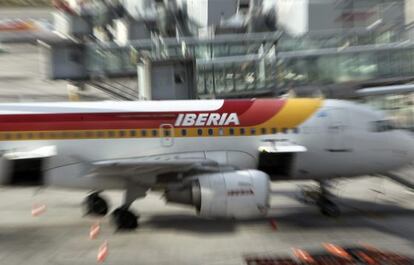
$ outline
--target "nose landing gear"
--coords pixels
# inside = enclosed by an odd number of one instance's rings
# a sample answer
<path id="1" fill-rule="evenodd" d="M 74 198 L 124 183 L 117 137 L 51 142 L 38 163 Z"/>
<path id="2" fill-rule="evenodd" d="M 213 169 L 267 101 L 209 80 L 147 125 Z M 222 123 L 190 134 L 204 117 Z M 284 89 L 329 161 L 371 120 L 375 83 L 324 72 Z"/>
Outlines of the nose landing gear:
<path id="1" fill-rule="evenodd" d="M 331 217 L 338 217 L 342 214 L 338 206 L 330 199 L 334 196 L 329 192 L 328 187 L 329 187 L 326 182 L 319 182 L 319 187 L 307 187 L 302 190 L 303 202 L 308 203 L 315 204 L 323 215 Z"/>
<path id="2" fill-rule="evenodd" d="M 321 196 L 317 202 L 316 203 L 316 204 L 319 208 L 320 211 L 323 215 L 331 217 L 339 217 L 341 214 L 341 212 L 338 206 L 333 202 L 327 198 Z"/>

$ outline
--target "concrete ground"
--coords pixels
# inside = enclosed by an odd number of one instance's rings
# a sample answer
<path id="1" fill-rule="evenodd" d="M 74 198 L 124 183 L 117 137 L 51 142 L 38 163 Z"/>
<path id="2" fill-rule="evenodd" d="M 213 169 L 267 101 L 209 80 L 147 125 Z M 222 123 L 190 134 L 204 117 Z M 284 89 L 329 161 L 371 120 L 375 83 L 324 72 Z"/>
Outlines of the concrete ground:
<path id="1" fill-rule="evenodd" d="M 332 192 L 341 197 L 337 200 L 343 212 L 343 217 L 332 219 L 324 217 L 313 206 L 301 204 L 297 199 L 300 193 L 297 184 L 287 183 L 273 183 L 272 188 L 272 210 L 269 216 L 276 220 L 278 230 L 274 230 L 267 219 L 244 221 L 227 221 L 207 220 L 197 217 L 191 208 L 172 205 L 165 205 L 159 193 L 151 193 L 145 199 L 137 201 L 132 208 L 141 214 L 139 230 L 129 232 L 115 232 L 107 216 L 101 220 L 101 231 L 96 240 L 88 239 L 90 226 L 97 220 L 89 217 L 83 217 L 79 206 L 85 195 L 85 191 L 73 191 L 49 189 L 44 190 L 4 188 L 0 190 L 0 264 L 93 264 L 96 260 L 99 246 L 107 240 L 109 251 L 105 264 L 243 264 L 243 255 L 290 255 L 293 247 L 309 250 L 322 250 L 321 243 L 328 242 L 349 246 L 364 243 L 387 250 L 409 255 L 414 253 L 414 228 L 412 224 L 414 209 L 414 194 L 402 187 L 389 181 L 376 178 L 366 178 L 358 180 L 338 182 Z M 113 207 L 121 204 L 122 192 L 105 192 Z M 38 217 L 31 217 L 31 208 L 33 204 L 46 204 L 47 211 Z"/>

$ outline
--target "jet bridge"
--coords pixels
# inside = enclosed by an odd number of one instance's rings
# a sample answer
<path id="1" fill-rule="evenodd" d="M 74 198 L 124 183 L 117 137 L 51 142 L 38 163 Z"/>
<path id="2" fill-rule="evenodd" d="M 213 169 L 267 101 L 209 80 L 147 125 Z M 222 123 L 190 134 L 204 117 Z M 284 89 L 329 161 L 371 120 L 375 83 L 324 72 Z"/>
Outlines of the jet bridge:
<path id="1" fill-rule="evenodd" d="M 89 43 L 81 44 L 67 40 L 43 45 L 43 52 L 46 60 L 45 71 L 46 77 L 52 79 L 63 79 L 93 85 L 97 82 L 104 83 L 114 96 L 123 99 L 139 99 L 139 88 L 123 88 L 121 95 L 117 91 L 121 88 L 111 90 L 112 82 L 118 78 L 127 78 L 137 81 L 137 64 L 143 61 L 152 62 L 194 60 L 195 86 L 187 87 L 192 98 L 222 98 L 271 96 L 283 93 L 288 89 L 294 88 L 298 95 L 307 96 L 318 89 L 328 97 L 343 98 L 355 98 L 360 96 L 354 91 L 370 85 L 373 81 L 380 85 L 391 80 L 394 84 L 406 80 L 414 79 L 414 44 L 410 40 L 372 44 L 353 43 L 349 42 L 341 46 L 341 40 L 329 41 L 322 38 L 320 43 L 308 35 L 296 39 L 297 43 L 313 41 L 312 46 L 318 46 L 322 48 L 308 48 L 295 45 L 289 46 L 295 38 L 283 36 L 281 32 L 219 35 L 214 38 L 183 37 L 179 38 L 162 38 L 155 35 L 150 39 L 131 41 L 121 46 L 114 43 Z M 167 88 L 174 85 L 165 83 Z"/>
<path id="2" fill-rule="evenodd" d="M 120 46 L 112 42 L 106 43 L 87 43 L 83 44 L 68 40 L 48 43 L 42 43 L 42 53 L 45 59 L 44 75 L 51 80 L 61 79 L 68 80 L 83 85 L 91 85 L 107 92 L 120 99 L 139 99 L 142 87 L 137 89 L 116 87 L 112 89 L 112 81 L 121 78 L 137 79 L 138 66 L 145 62 L 150 62 L 154 65 L 164 62 L 172 69 L 177 69 L 178 62 L 182 65 L 189 61 L 193 61 L 192 68 L 184 71 L 192 75 L 186 83 L 187 94 L 190 98 L 207 97 L 214 97 L 214 93 L 234 93 L 247 88 L 251 92 L 271 92 L 276 88 L 275 55 L 275 46 L 281 34 L 279 31 L 269 33 L 239 34 L 223 35 L 217 36 L 213 39 L 203 39 L 191 37 L 175 38 L 162 38 L 156 35 L 151 39 L 132 41 L 125 45 Z M 173 87 L 177 79 L 158 74 L 157 81 L 164 84 L 164 90 Z M 142 76 L 138 78 L 137 83 L 141 83 Z M 172 94 L 165 91 L 159 94 Z M 170 65 L 171 60 L 177 63 Z"/>

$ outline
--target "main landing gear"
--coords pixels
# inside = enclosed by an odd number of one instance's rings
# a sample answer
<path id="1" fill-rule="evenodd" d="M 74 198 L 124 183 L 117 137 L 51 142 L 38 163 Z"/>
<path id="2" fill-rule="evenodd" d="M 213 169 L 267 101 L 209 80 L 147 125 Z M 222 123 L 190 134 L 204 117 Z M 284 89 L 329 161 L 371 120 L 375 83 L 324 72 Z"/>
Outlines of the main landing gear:
<path id="1" fill-rule="evenodd" d="M 137 185 L 128 183 L 125 195 L 124 202 L 122 206 L 114 210 L 111 215 L 111 220 L 117 229 L 118 230 L 130 230 L 134 229 L 138 227 L 138 220 L 139 216 L 129 209 L 132 203 L 138 198 L 145 197 L 147 189 Z M 100 196 L 100 191 L 96 191 L 88 195 L 84 201 L 83 204 L 85 215 L 103 216 L 107 214 L 109 208 L 108 204 L 104 198 Z"/>
<path id="2" fill-rule="evenodd" d="M 132 230 L 137 228 L 138 226 L 138 218 L 140 217 L 130 210 L 125 205 L 114 210 L 111 215 L 111 220 L 114 225 L 117 229 L 118 230 Z"/>
<path id="3" fill-rule="evenodd" d="M 129 209 L 132 203 L 138 198 L 145 197 L 147 189 L 140 186 L 133 185 L 128 185 L 125 193 L 124 204 L 120 207 L 114 210 L 111 215 L 111 220 L 112 222 L 118 230 L 132 230 L 138 228 L 138 222 L 139 216 Z"/>
<path id="4" fill-rule="evenodd" d="M 100 192 L 98 190 L 97 192 L 90 193 L 83 202 L 84 211 L 85 215 L 105 216 L 108 212 L 108 204 L 106 200 L 104 198 L 100 196 Z"/>
<path id="5" fill-rule="evenodd" d="M 311 203 L 315 204 L 323 215 L 331 217 L 339 217 L 341 214 L 339 207 L 330 199 L 334 196 L 329 192 L 328 187 L 329 187 L 326 182 L 319 182 L 319 187 L 315 188 L 306 188 L 302 190 L 303 200 L 307 203 Z"/>

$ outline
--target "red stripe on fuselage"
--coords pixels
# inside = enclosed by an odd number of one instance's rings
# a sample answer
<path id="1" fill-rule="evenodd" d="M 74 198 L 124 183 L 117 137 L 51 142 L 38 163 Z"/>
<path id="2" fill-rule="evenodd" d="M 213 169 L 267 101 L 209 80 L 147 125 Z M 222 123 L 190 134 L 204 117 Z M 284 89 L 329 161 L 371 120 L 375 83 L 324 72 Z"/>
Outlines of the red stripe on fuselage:
<path id="1" fill-rule="evenodd" d="M 152 112 L 98 113 L 74 113 L 64 114 L 60 113 L 36 114 L 8 114 L 0 115 L 0 131 L 36 131 L 59 130 L 92 130 L 115 129 L 159 128 L 161 124 L 174 124 L 177 118 L 178 114 L 184 113 L 237 113 L 240 119 L 240 126 L 251 126 L 262 123 L 274 116 L 283 106 L 285 101 L 283 100 L 271 99 L 273 100 L 237 100 L 225 101 L 222 107 L 215 111 L 193 111 L 171 112 Z"/>
<path id="2" fill-rule="evenodd" d="M 270 119 L 278 113 L 283 107 L 286 101 L 282 100 L 267 99 L 255 101 L 253 105 L 246 112 L 239 116 L 240 123 L 244 126 L 252 126 L 266 121 Z"/>

